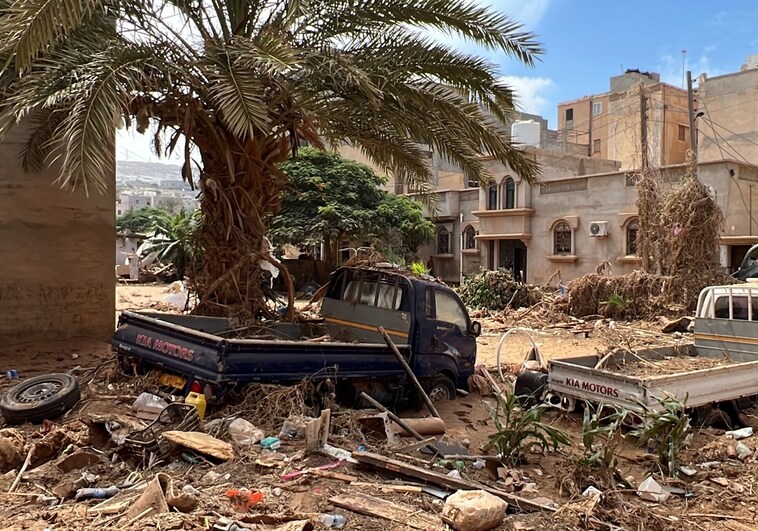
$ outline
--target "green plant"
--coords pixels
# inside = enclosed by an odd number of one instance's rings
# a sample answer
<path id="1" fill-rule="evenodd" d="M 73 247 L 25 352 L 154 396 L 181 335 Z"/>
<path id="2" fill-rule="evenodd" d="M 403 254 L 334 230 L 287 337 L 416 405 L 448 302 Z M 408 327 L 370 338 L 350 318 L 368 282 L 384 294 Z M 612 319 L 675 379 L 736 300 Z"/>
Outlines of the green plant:
<path id="1" fill-rule="evenodd" d="M 645 445 L 652 441 L 656 449 L 659 464 L 663 471 L 670 477 L 676 477 L 679 467 L 679 456 L 681 452 L 689 443 L 692 436 L 689 416 L 685 412 L 685 402 L 681 402 L 670 394 L 658 399 L 661 409 L 652 410 L 643 404 L 645 424 L 631 434 L 638 437 L 640 445 Z"/>
<path id="2" fill-rule="evenodd" d="M 554 451 L 561 445 L 570 445 L 571 441 L 566 433 L 543 422 L 542 417 L 547 407 L 544 403 L 527 408 L 522 407 L 518 398 L 512 393 L 507 396 L 497 395 L 497 401 L 494 407 L 488 404 L 497 432 L 490 437 L 485 449 L 490 450 L 495 449 L 500 453 L 502 462 L 513 465 L 523 462 L 525 449 L 535 443 L 539 445 L 543 454 L 550 446 Z"/>
<path id="3" fill-rule="evenodd" d="M 611 293 L 606 301 L 601 304 L 606 308 L 606 313 L 611 316 L 622 316 L 627 308 L 628 304 L 626 300 L 620 295 L 616 293 Z"/>
<path id="4" fill-rule="evenodd" d="M 182 209 L 178 214 L 157 220 L 154 226 L 154 232 L 140 247 L 138 251 L 140 255 L 145 256 L 153 252 L 158 252 L 157 259 L 161 263 L 173 265 L 178 278 L 182 279 L 192 263 L 199 258 L 201 254 L 198 249 L 197 232 L 199 224 L 200 210 L 189 213 Z"/>
<path id="5" fill-rule="evenodd" d="M 583 464 L 608 470 L 615 470 L 617 463 L 617 449 L 624 437 L 622 430 L 622 425 L 628 414 L 627 410 L 601 405 L 595 409 L 591 404 L 586 404 L 583 415 L 583 435 L 582 440 L 584 448 L 584 454 L 580 461 Z"/>
<path id="6" fill-rule="evenodd" d="M 412 262 L 409 268 L 410 272 L 417 275 L 427 275 L 430 273 L 430 269 L 422 262 Z"/>

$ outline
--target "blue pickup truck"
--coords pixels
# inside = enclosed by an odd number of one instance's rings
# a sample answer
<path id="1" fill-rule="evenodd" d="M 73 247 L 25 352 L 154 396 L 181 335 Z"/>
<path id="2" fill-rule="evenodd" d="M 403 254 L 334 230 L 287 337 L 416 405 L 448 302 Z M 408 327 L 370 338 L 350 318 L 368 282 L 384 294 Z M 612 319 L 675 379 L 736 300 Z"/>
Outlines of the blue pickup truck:
<path id="1" fill-rule="evenodd" d="M 318 384 L 327 380 L 335 385 L 338 399 L 349 405 L 358 405 L 361 391 L 386 404 L 418 399 L 403 368 L 376 328 L 381 325 L 391 337 L 432 400 L 454 399 L 457 388 L 466 388 L 468 377 L 473 373 L 476 359 L 476 338 L 481 331 L 480 323 L 471 321 L 464 304 L 452 289 L 431 279 L 411 276 L 393 268 L 343 267 L 332 273 L 321 305 L 320 320 L 306 324 L 270 323 L 266 328 L 267 338 L 239 338 L 239 332 L 227 319 L 196 316 L 123 312 L 113 339 L 122 367 L 130 372 L 156 369 L 162 373 L 162 381 L 185 392 L 202 388 L 208 398 L 219 397 L 228 388 L 253 382 L 293 384 L 307 378 Z M 327 333 L 329 341 L 312 340 Z"/>

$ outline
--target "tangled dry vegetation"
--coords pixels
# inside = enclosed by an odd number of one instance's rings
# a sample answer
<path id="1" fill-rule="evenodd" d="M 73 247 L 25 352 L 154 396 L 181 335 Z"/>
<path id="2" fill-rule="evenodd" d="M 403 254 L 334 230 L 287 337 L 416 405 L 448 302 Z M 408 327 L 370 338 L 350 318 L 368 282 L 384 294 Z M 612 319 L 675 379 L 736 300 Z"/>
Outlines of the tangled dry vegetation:
<path id="1" fill-rule="evenodd" d="M 466 277 L 459 289 L 459 294 L 467 306 L 479 309 L 484 308 L 495 311 L 501 311 L 507 308 L 515 308 L 528 307 L 540 302 L 544 296 L 544 292 L 540 287 L 524 283 L 515 279 L 510 270 L 501 268 L 496 270 L 487 270 L 483 269 L 477 274 Z"/>
<path id="2" fill-rule="evenodd" d="M 575 316 L 598 315 L 617 318 L 650 318 L 660 315 L 673 315 L 694 311 L 700 290 L 709 285 L 735 282 L 719 267 L 718 242 L 724 223 L 722 211 L 709 193 L 708 188 L 697 178 L 695 162 L 692 158 L 682 178 L 674 187 L 665 187 L 663 177 L 650 171 L 642 174 L 637 182 L 639 222 L 638 253 L 642 258 L 643 270 L 620 276 L 606 276 L 599 273 L 587 275 L 571 282 L 568 287 L 569 297 L 569 312 Z"/>

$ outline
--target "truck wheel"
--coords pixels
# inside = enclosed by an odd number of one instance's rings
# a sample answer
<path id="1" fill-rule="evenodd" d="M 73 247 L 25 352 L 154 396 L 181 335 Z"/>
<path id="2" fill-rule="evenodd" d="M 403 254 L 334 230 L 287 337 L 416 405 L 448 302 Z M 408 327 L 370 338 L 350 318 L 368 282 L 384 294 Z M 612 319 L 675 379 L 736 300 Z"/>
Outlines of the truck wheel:
<path id="1" fill-rule="evenodd" d="M 440 375 L 433 379 L 431 384 L 428 389 L 427 394 L 432 402 L 436 402 L 455 399 L 456 391 L 454 384 L 451 379 L 446 376 Z"/>
<path id="2" fill-rule="evenodd" d="M 80 390 L 77 380 L 69 374 L 57 373 L 34 377 L 24 381 L 11 388 L 0 401 L 0 412 L 9 424 L 20 424 L 26 422 L 36 423 L 57 417 L 72 408 L 80 399 Z"/>
<path id="3" fill-rule="evenodd" d="M 542 402 L 544 394 L 547 390 L 547 386 L 548 378 L 547 374 L 535 371 L 525 370 L 518 374 L 514 387 L 514 392 L 519 401 L 525 406 L 530 407 Z"/>

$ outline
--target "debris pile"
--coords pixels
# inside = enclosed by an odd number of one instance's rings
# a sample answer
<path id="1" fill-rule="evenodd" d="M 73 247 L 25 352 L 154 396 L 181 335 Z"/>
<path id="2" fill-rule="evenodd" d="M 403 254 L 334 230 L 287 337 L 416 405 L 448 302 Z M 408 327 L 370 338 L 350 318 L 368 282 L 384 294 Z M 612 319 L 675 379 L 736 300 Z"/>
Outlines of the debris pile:
<path id="1" fill-rule="evenodd" d="M 468 307 L 479 309 L 485 309 L 493 311 L 500 311 L 510 308 L 530 307 L 541 301 L 545 295 L 546 288 L 524 283 L 515 279 L 511 270 L 502 268 L 495 270 L 489 270 L 483 269 L 477 274 L 465 277 L 459 289 L 460 297 Z"/>

